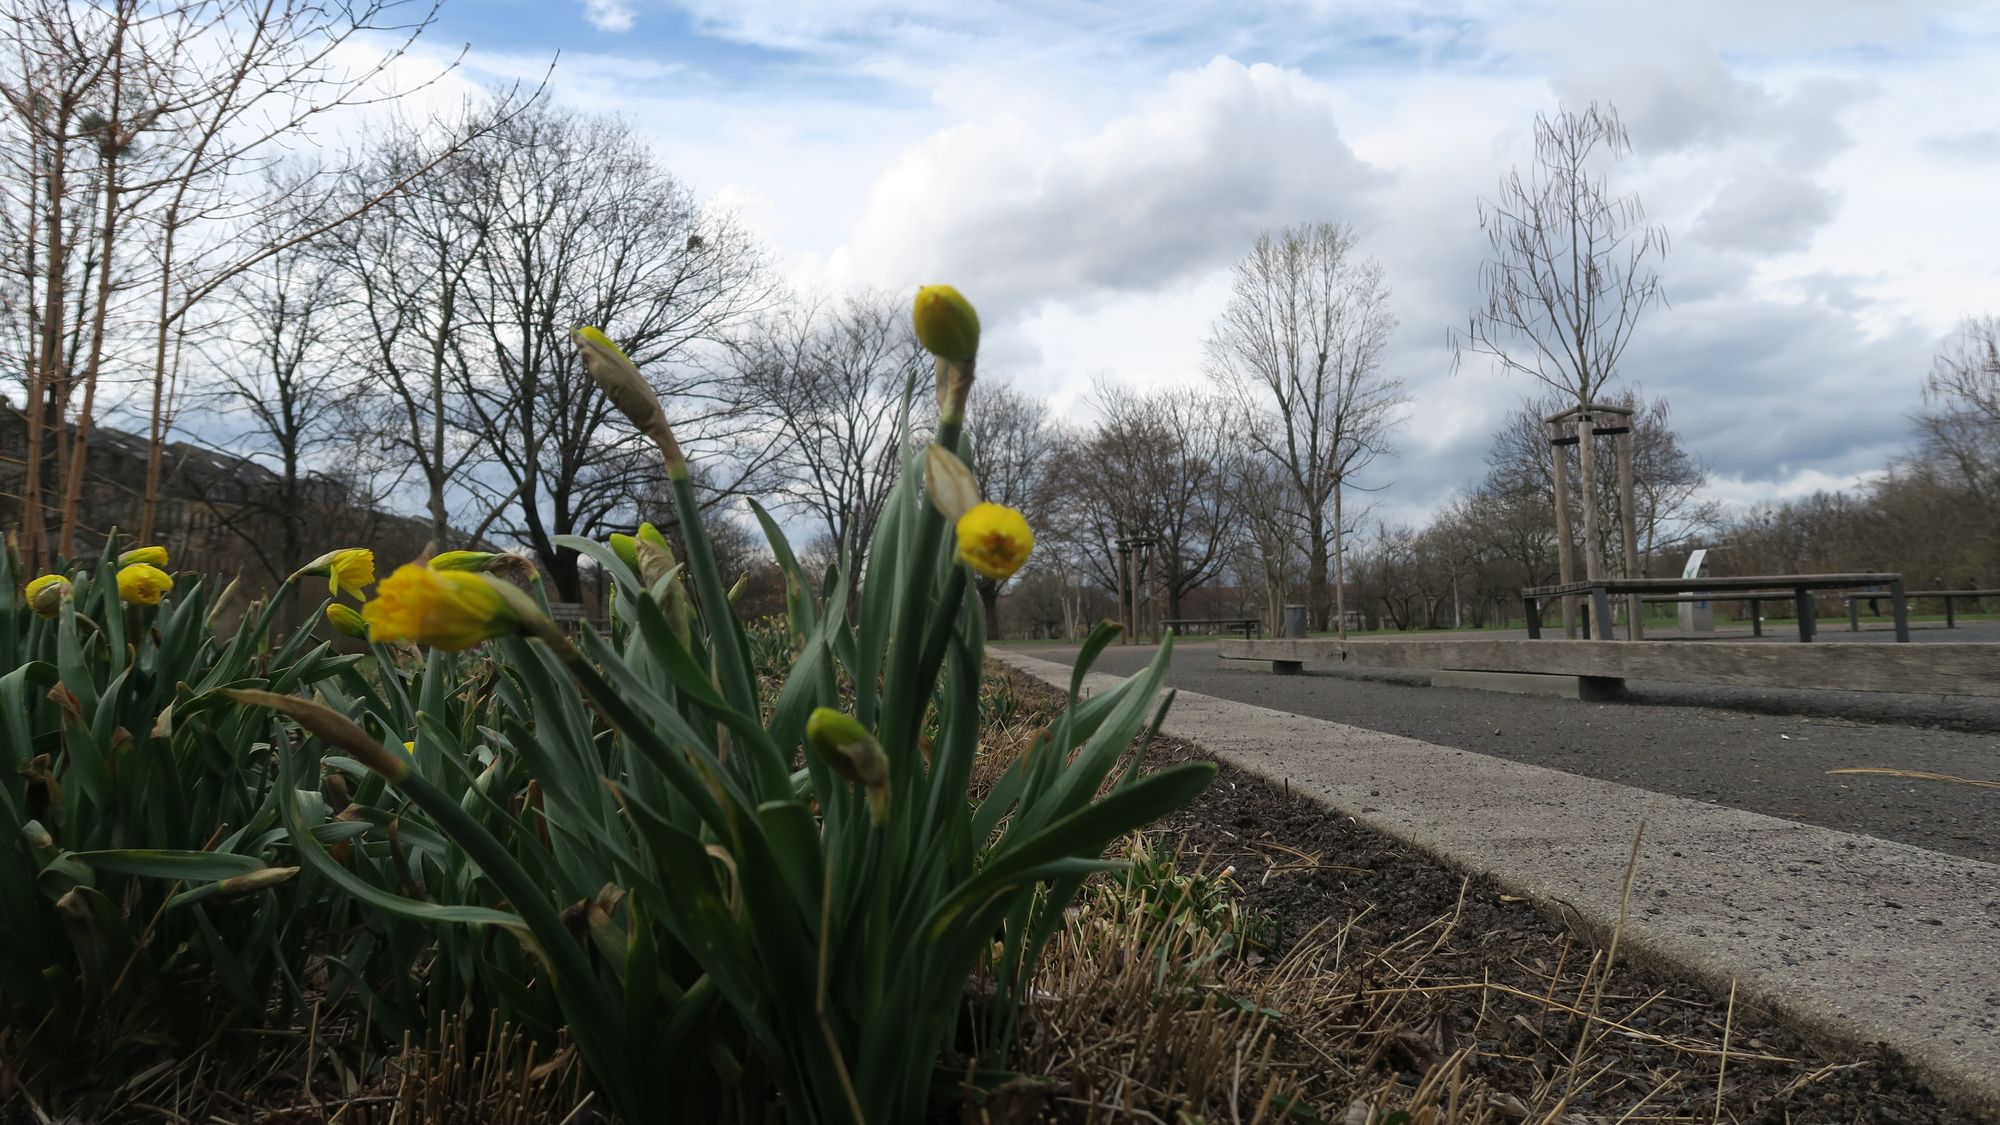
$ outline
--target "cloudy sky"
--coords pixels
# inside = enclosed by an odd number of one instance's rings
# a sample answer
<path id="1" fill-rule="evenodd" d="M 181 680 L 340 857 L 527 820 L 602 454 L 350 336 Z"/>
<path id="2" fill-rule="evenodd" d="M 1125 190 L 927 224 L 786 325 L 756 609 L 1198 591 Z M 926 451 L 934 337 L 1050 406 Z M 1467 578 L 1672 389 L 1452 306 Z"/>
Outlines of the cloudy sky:
<path id="1" fill-rule="evenodd" d="M 1264 230 L 1307 221 L 1348 221 L 1386 269 L 1400 326 L 1386 363 L 1415 393 L 1397 456 L 1374 469 L 1390 517 L 1413 519 L 1479 475 L 1489 432 L 1530 387 L 1472 360 L 1454 374 L 1445 335 L 1477 300 L 1478 201 L 1510 166 L 1528 163 L 1534 114 L 1600 98 L 1622 111 L 1636 151 L 1609 171 L 1615 189 L 1635 191 L 1672 241 L 1661 269 L 1670 306 L 1649 313 L 1627 353 L 1620 380 L 1668 397 L 1684 439 L 1714 466 L 1716 496 L 1743 503 L 1850 484 L 1902 448 L 1932 351 L 1963 315 L 2000 311 L 2000 6 L 1864 0 L 1681 0 L 1675 4 L 1477 0 L 1309 0 L 1262 4 L 1051 0 L 908 3 L 904 0 L 449 0 L 427 50 L 470 44 L 466 81 L 539 74 L 558 50 L 552 93 L 561 103 L 622 114 L 656 141 L 665 164 L 704 195 L 734 208 L 802 284 L 898 286 L 950 280 L 977 302 L 987 327 L 981 372 L 1048 396 L 1067 412 L 1099 374 L 1145 386 L 1201 380 L 1201 342 L 1223 302 L 1228 268 Z"/>

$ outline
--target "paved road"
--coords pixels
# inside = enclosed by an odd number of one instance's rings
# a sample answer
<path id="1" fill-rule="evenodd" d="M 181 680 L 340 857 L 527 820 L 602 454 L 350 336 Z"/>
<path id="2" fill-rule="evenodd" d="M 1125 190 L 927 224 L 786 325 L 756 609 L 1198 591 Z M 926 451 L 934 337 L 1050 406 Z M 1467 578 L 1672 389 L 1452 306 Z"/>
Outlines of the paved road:
<path id="1" fill-rule="evenodd" d="M 1826 775 L 1829 768 L 1883 766 L 2000 780 L 2000 702 L 1840 692 L 1777 692 L 1634 682 L 1628 701 L 1595 703 L 1422 686 L 1419 676 L 1390 674 L 1365 678 L 1309 665 L 1304 676 L 1278 677 L 1258 665 L 1220 661 L 1212 644 L 1184 642 L 1176 648 L 1168 683 L 1192 691 L 1802 822 L 1868 835 L 1989 862 L 2000 862 L 2000 791 L 1883 777 Z M 1150 646 L 1109 649 L 1095 666 L 1098 671 L 1130 675 L 1153 657 Z M 1072 664 L 1074 646 L 1010 647 L 1045 659 Z"/>

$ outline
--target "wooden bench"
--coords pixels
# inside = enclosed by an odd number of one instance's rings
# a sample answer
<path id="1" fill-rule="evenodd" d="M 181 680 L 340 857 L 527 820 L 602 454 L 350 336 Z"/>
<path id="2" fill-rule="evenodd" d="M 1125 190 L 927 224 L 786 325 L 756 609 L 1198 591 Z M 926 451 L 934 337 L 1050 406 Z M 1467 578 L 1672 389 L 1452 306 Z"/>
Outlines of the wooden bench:
<path id="1" fill-rule="evenodd" d="M 1965 590 L 1924 590 L 1907 593 L 1907 599 L 1935 598 L 1944 602 L 1947 629 L 1956 627 L 1954 602 L 1961 599 L 2000 598 L 2000 590 L 1969 589 Z M 1876 592 L 1857 592 L 1847 596 L 1851 632 L 1860 632 L 1860 602 L 1865 601 L 1878 601 L 1889 594 Z"/>
<path id="2" fill-rule="evenodd" d="M 1768 590 L 1732 593 L 1692 593 L 1673 595 L 1642 595 L 1642 601 L 1647 604 L 1664 603 L 1684 603 L 1722 601 L 1748 602 L 1750 606 L 1750 616 L 1754 636 L 1763 637 L 1761 605 L 1765 601 L 1784 601 L 1794 598 L 1793 592 L 1781 590 Z"/>
<path id="3" fill-rule="evenodd" d="M 1641 641 L 1485 639 L 1399 639 L 1276 638 L 1261 640 L 1226 639 L 1219 644 L 1220 658 L 1269 662 L 1276 673 L 1299 673 L 1306 662 L 1329 662 L 1347 666 L 1517 673 L 1595 678 L 1601 681 L 1635 679 L 1727 684 L 1766 688 L 1799 688 L 2000 697 L 2000 643 L 1790 645 L 1751 641 Z"/>
<path id="4" fill-rule="evenodd" d="M 1817 631 L 1813 591 L 1885 587 L 1892 604 L 1897 642 L 1909 642 L 1907 603 L 1901 574 L 1887 573 L 1856 573 L 1848 574 L 1784 575 L 1644 579 L 1602 578 L 1553 586 L 1524 588 L 1522 595 L 1530 640 L 1541 638 L 1540 607 L 1543 602 L 1570 596 L 1587 596 L 1600 640 L 1613 640 L 1610 609 L 1610 596 L 1632 594 L 1692 595 L 1756 591 L 1760 602 L 1775 590 L 1781 598 L 1788 590 L 1795 604 L 1800 642 L 1812 642 Z"/>
<path id="5" fill-rule="evenodd" d="M 1207 626 L 1218 630 L 1227 629 L 1233 632 L 1241 632 L 1246 639 L 1254 633 L 1257 638 L 1262 638 L 1261 619 L 1256 617 L 1244 618 L 1170 619 L 1163 620 L 1162 625 L 1177 635 L 1185 635 L 1187 626 Z"/>

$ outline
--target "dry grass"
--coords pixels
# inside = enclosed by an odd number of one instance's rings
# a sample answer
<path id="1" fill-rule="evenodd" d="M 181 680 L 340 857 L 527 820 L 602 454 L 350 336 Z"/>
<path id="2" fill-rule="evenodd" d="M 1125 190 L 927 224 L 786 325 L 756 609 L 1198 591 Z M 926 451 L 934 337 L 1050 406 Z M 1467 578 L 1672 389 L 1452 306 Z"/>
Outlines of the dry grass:
<path id="1" fill-rule="evenodd" d="M 1486 979 L 1455 979 L 1438 971 L 1437 956 L 1459 935 L 1457 914 L 1442 916 L 1389 945 L 1367 948 L 1356 939 L 1356 916 L 1320 928 L 1269 963 L 1208 929 L 1162 924 L 1144 890 L 1120 906 L 1114 896 L 1097 895 L 1072 915 L 1040 965 L 1016 1066 L 1052 1082 L 1038 1116 L 1010 1120 L 1208 1122 L 1326 1121 L 1358 1125 L 1404 1120 L 1414 1125 L 1478 1125 L 1485 1122 L 1598 1123 L 1726 1120 L 1719 1097 L 1728 1062 L 1795 1064 L 1796 1060 L 1731 1044 L 1734 999 L 1713 1019 L 1714 1035 L 1662 1034 L 1631 1022 L 1643 1011 L 1660 1023 L 1666 1009 L 1690 1002 L 1664 995 L 1622 996 L 1607 991 L 1613 951 L 1571 948 L 1535 991 Z M 1645 1045 L 1650 1062 L 1634 1063 L 1633 1046 Z"/>
<path id="2" fill-rule="evenodd" d="M 304 1029 L 265 1033 L 251 1063 L 227 1062 L 212 1054 L 157 1063 L 116 1088 L 69 1099 L 60 1111 L 49 1110 L 30 1091 L 34 1084 L 0 1082 L 0 1121 L 54 1125 L 136 1122 L 213 1125 L 544 1125 L 599 1120 L 573 1053 L 562 1049 L 549 1058 L 512 1031 L 497 1026 L 476 1040 L 462 1021 L 448 1021 L 419 1042 L 407 1036 L 401 1050 L 382 1057 L 357 1046 L 368 1038 L 348 1020 L 320 1021 L 317 1017 Z"/>

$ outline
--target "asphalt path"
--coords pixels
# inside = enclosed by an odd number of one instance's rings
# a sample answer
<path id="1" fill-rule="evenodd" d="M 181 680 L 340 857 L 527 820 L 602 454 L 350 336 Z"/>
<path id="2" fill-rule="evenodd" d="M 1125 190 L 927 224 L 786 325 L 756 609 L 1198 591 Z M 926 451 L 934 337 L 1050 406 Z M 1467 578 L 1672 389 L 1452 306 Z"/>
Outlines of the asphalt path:
<path id="1" fill-rule="evenodd" d="M 1845 692 L 1756 690 L 1634 681 L 1625 701 L 1598 703 L 1427 686 L 1422 673 L 1354 674 L 1308 663 L 1304 676 L 1277 676 L 1254 662 L 1221 661 L 1212 643 L 1183 642 L 1176 647 L 1167 682 L 1181 689 L 1848 832 L 1853 832 L 1989 862 L 2000 862 L 2000 791 L 1913 779 L 1826 773 L 1840 767 L 1887 767 L 2000 781 L 2000 701 Z M 1093 670 L 1127 676 L 1153 659 L 1151 645 L 1107 649 Z M 1040 658 L 1073 664 L 1076 646 L 1009 646 Z"/>

